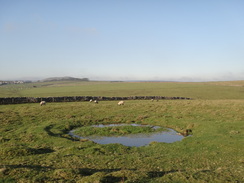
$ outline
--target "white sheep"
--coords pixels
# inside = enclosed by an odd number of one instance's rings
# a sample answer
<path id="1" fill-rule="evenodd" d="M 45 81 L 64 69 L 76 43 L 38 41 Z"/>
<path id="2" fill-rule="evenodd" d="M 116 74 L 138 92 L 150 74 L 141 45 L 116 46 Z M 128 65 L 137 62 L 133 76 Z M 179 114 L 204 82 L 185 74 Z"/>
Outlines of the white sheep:
<path id="1" fill-rule="evenodd" d="M 46 101 L 41 101 L 40 104 L 40 106 L 45 105 L 46 105 Z"/>
<path id="2" fill-rule="evenodd" d="M 96 100 L 95 99 L 94 103 L 98 104 L 98 101 Z"/>
<path id="3" fill-rule="evenodd" d="M 93 100 L 91 98 L 89 102 L 91 103 Z"/>
<path id="4" fill-rule="evenodd" d="M 124 101 L 120 101 L 119 103 L 118 101 L 118 105 L 124 105 Z"/>

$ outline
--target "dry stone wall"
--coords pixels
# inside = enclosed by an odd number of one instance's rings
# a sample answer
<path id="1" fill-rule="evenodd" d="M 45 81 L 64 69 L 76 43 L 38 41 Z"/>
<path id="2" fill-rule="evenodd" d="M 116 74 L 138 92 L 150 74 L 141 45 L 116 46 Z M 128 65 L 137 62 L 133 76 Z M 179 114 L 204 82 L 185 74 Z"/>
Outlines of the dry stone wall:
<path id="1" fill-rule="evenodd" d="M 39 103 L 42 101 L 46 101 L 47 103 L 52 102 L 71 102 L 90 101 L 92 98 L 92 100 L 105 101 L 124 100 L 149 100 L 153 99 L 158 100 L 189 100 L 192 98 L 182 97 L 175 97 L 155 96 L 139 96 L 119 97 L 113 97 L 93 96 L 65 96 L 63 97 L 36 97 L 38 98 L 32 97 L 16 97 L 0 98 L 0 105 L 9 104 L 14 104 L 33 103 Z"/>

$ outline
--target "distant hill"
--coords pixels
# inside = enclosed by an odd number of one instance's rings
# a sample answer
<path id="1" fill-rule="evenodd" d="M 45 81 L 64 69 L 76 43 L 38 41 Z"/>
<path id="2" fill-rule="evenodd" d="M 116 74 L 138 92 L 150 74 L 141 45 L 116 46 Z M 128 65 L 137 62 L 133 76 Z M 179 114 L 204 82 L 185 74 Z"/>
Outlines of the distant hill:
<path id="1" fill-rule="evenodd" d="M 89 81 L 89 79 L 87 78 L 77 78 L 71 77 L 65 76 L 67 77 L 52 77 L 41 80 L 41 82 L 45 82 L 58 81 Z"/>

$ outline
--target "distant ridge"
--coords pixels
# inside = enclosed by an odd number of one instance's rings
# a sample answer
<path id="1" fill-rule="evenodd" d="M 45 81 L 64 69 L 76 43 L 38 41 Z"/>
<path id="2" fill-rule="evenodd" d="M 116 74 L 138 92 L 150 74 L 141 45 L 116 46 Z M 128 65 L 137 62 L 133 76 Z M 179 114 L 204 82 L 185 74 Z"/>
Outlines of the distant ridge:
<path id="1" fill-rule="evenodd" d="M 87 78 L 77 78 L 66 76 L 64 77 L 52 77 L 41 80 L 41 82 L 45 82 L 58 81 L 89 81 L 89 79 Z"/>

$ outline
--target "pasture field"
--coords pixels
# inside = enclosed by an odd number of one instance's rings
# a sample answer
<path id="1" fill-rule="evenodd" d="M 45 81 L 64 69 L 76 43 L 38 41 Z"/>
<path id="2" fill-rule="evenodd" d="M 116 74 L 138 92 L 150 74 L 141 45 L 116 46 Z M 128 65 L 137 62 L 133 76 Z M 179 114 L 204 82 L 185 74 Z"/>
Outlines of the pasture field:
<path id="1" fill-rule="evenodd" d="M 60 83 L 37 83 L 34 89 L 33 83 L 21 85 L 7 86 L 0 86 L 0 97 L 15 96 L 30 96 L 34 97 L 45 96 L 126 96 L 141 95 L 179 96 L 193 98 L 193 100 L 162 100 L 152 102 L 148 100 L 133 100 L 125 101 L 125 106 L 118 106 L 116 101 L 101 101 L 97 104 L 87 102 L 49 103 L 45 106 L 41 106 L 37 103 L 8 105 L 0 105 L 0 182 L 59 182 L 104 183 L 129 183 L 136 182 L 143 183 L 180 182 L 201 183 L 244 182 L 244 82 L 238 81 L 234 82 L 188 83 L 125 83 L 121 82 L 115 83 L 108 82 Z M 127 124 L 133 123 L 153 125 L 172 128 L 179 132 L 188 129 L 192 129 L 192 136 L 185 137 L 182 141 L 171 143 L 165 143 L 151 142 L 148 146 L 136 147 L 129 147 L 118 144 L 97 144 L 91 141 L 85 141 L 73 138 L 68 135 L 69 131 L 80 127 L 101 124 L 112 124 L 110 123 Z"/>
<path id="2" fill-rule="evenodd" d="M 167 96 L 188 97 L 196 99 L 244 99 L 244 81 L 220 82 L 191 82 L 187 83 L 175 82 L 94 82 L 79 82 L 75 81 L 71 82 L 67 81 L 61 81 L 59 82 L 42 82 L 22 84 L 10 85 L 6 85 L 0 86 L 0 97 L 44 97 L 67 96 L 119 96 L 141 96 Z"/>

